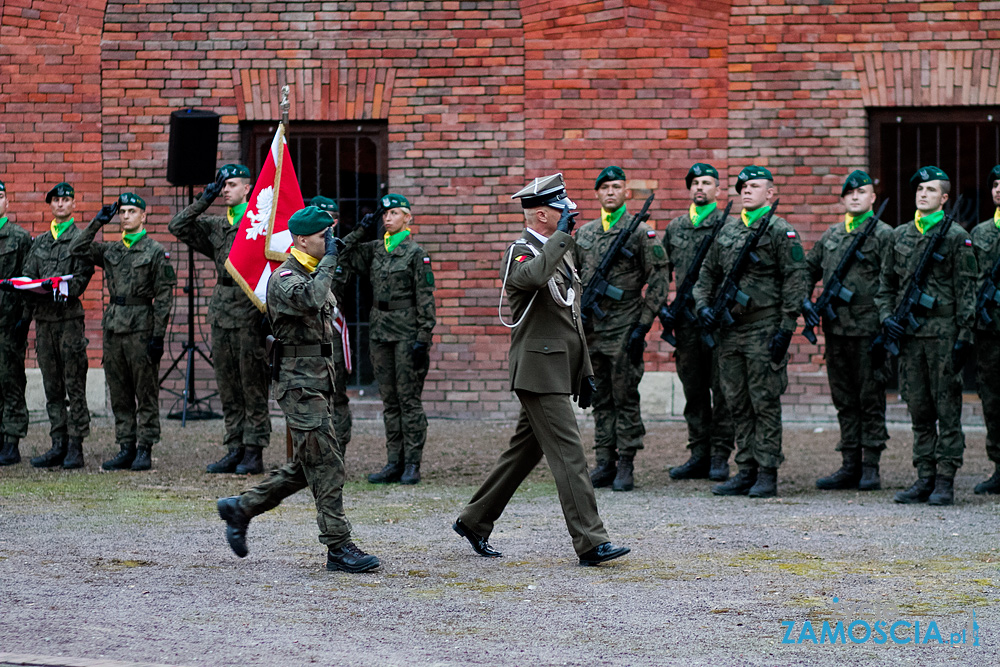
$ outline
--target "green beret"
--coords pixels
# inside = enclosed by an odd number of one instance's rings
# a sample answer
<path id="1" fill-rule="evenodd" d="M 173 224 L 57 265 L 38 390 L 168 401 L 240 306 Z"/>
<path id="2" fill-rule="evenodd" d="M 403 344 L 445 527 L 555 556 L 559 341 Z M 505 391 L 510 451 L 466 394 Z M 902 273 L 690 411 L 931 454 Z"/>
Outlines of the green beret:
<path id="1" fill-rule="evenodd" d="M 5 184 L 3 181 L 0 181 L 0 192 L 5 192 L 6 189 Z"/>
<path id="2" fill-rule="evenodd" d="M 602 170 L 596 180 L 594 189 L 597 190 L 604 182 L 611 181 L 626 181 L 626 176 L 624 170 L 620 167 L 612 165 Z"/>
<path id="3" fill-rule="evenodd" d="M 690 169 L 685 178 L 686 187 L 690 189 L 692 183 L 695 178 L 703 176 L 711 176 L 718 180 L 719 176 L 718 172 L 712 165 L 705 163 L 695 163 Z"/>
<path id="4" fill-rule="evenodd" d="M 118 200 L 119 206 L 136 206 L 142 210 L 146 210 L 146 203 L 142 198 L 135 194 L 130 192 L 126 192 L 121 194 Z"/>
<path id="5" fill-rule="evenodd" d="M 55 197 L 71 197 L 75 198 L 75 192 L 73 187 L 67 182 L 60 182 L 49 191 L 46 195 L 46 203 L 51 203 L 51 200 Z"/>
<path id="6" fill-rule="evenodd" d="M 247 166 L 239 164 L 228 164 L 219 169 L 219 173 L 226 180 L 233 178 L 242 178 L 251 179 L 250 169 Z"/>
<path id="7" fill-rule="evenodd" d="M 309 206 L 296 212 L 289 218 L 288 225 L 288 230 L 294 235 L 312 235 L 324 230 L 332 225 L 333 221 L 330 215 L 316 206 Z"/>
<path id="8" fill-rule="evenodd" d="M 873 185 L 874 183 L 869 174 L 861 170 L 855 170 L 848 176 L 843 185 L 841 197 L 845 196 L 850 191 L 864 186 L 865 185 Z"/>
<path id="9" fill-rule="evenodd" d="M 910 183 L 915 191 L 919 184 L 929 181 L 935 180 L 950 181 L 948 175 L 942 170 L 935 166 L 928 166 L 920 168 L 911 178 Z"/>
<path id="10" fill-rule="evenodd" d="M 381 207 L 385 210 L 389 210 L 395 208 L 404 208 L 411 209 L 410 204 L 404 196 L 397 194 L 390 193 L 382 197 L 381 202 Z"/>
<path id="11" fill-rule="evenodd" d="M 773 182 L 773 177 L 770 171 L 763 167 L 751 165 L 744 168 L 739 174 L 737 180 L 736 189 L 738 193 L 742 190 L 745 183 L 751 180 L 765 179 Z"/>
<path id="12" fill-rule="evenodd" d="M 993 167 L 989 174 L 988 181 L 989 186 L 992 190 L 993 183 L 998 180 L 1000 180 L 1000 165 L 998 165 Z M 0 189 L 2 189 L 2 182 L 0 182 Z"/>
<path id="13" fill-rule="evenodd" d="M 336 202 L 332 199 L 317 195 L 310 200 L 310 205 L 318 208 L 329 213 L 339 213 L 339 208 Z"/>

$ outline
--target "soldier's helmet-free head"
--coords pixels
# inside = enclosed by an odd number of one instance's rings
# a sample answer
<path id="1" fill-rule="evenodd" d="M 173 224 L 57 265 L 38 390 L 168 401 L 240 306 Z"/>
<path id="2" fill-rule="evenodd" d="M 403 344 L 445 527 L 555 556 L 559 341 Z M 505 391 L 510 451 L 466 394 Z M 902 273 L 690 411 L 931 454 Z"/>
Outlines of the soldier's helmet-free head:
<path id="1" fill-rule="evenodd" d="M 596 179 L 594 189 L 597 190 L 606 182 L 611 181 L 627 181 L 625 172 L 620 166 L 611 165 L 604 168 L 600 173 Z"/>
<path id="2" fill-rule="evenodd" d="M 45 201 L 50 204 L 55 197 L 66 197 L 75 198 L 75 190 L 68 182 L 60 182 L 47 192 Z"/>
<path id="3" fill-rule="evenodd" d="M 340 210 L 338 204 L 332 199 L 323 196 L 317 195 L 310 200 L 310 205 L 318 208 L 336 218 Z"/>
<path id="4" fill-rule="evenodd" d="M 754 165 L 750 165 L 740 171 L 737 178 L 736 189 L 737 193 L 741 193 L 747 182 L 754 180 L 762 179 L 773 182 L 773 177 L 770 171 L 766 168 Z"/>
<path id="5" fill-rule="evenodd" d="M 118 203 L 120 207 L 130 206 L 134 206 L 145 212 L 147 205 L 144 199 L 136 194 L 131 192 L 123 192 L 118 199 Z"/>
<path id="6" fill-rule="evenodd" d="M 705 176 L 709 176 L 719 180 L 719 173 L 712 165 L 705 163 L 695 163 L 689 170 L 685 178 L 686 189 L 690 189 L 695 178 Z"/>
<path id="7" fill-rule="evenodd" d="M 919 168 L 911 177 L 910 182 L 912 188 L 916 191 L 920 184 L 936 180 L 950 183 L 950 178 L 945 172 L 938 167 L 932 165 Z M 950 185 L 947 187 L 950 189 Z"/>
<path id="8" fill-rule="evenodd" d="M 991 191 L 995 189 L 999 180 L 1000 182 L 1000 165 L 995 165 L 991 170 L 988 176 L 987 181 L 987 186 Z M 995 202 L 999 206 L 1000 206 L 1000 202 Z"/>
<path id="9" fill-rule="evenodd" d="M 123 232 L 130 233 L 138 232 L 146 220 L 146 211 L 147 207 L 144 199 L 136 194 L 131 192 L 124 192 L 118 197 L 119 215 Z"/>
<path id="10" fill-rule="evenodd" d="M 860 170 L 854 170 L 846 178 L 842 188 L 841 197 L 845 196 L 851 191 L 866 185 L 874 185 L 873 180 L 867 172 Z"/>
<path id="11" fill-rule="evenodd" d="M 385 232 L 390 235 L 398 233 L 408 228 L 412 220 L 412 215 L 410 203 L 403 195 L 390 193 L 383 196 L 380 201 L 380 205 L 383 210 L 382 219 Z"/>
<path id="12" fill-rule="evenodd" d="M 924 215 L 932 213 L 942 208 L 948 197 L 951 187 L 951 183 L 947 174 L 938 167 L 932 165 L 923 167 L 916 171 L 909 181 L 915 192 L 916 208 Z"/>
<path id="13" fill-rule="evenodd" d="M 511 199 L 520 199 L 523 210 L 547 206 L 560 210 L 566 209 L 575 210 L 577 206 L 567 195 L 562 173 L 558 173 L 548 176 L 535 178 L 532 182 L 513 195 Z"/>

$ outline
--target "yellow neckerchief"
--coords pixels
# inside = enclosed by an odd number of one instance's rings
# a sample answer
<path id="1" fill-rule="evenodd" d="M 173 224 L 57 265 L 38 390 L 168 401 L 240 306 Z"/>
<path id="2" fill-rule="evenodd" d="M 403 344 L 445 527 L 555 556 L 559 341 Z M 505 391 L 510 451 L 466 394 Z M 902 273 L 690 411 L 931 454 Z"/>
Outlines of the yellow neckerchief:
<path id="1" fill-rule="evenodd" d="M 9 217 L 5 216 L 1 218 L 0 219 L 0 229 L 2 229 L 7 222 Z"/>
<path id="2" fill-rule="evenodd" d="M 144 228 L 139 231 L 134 233 L 128 234 L 123 231 L 122 234 L 122 240 L 126 248 L 129 248 L 146 235 L 147 230 Z"/>
<path id="3" fill-rule="evenodd" d="M 602 208 L 601 213 L 601 219 L 603 230 L 606 232 L 622 218 L 626 211 L 626 204 L 624 204 L 618 209 L 609 213 Z"/>
<path id="4" fill-rule="evenodd" d="M 920 211 L 916 211 L 914 221 L 917 229 L 922 235 L 925 234 L 933 227 L 943 219 L 944 215 L 943 209 L 928 215 L 922 215 Z"/>
<path id="5" fill-rule="evenodd" d="M 55 219 L 52 220 L 50 224 L 50 229 L 53 239 L 57 240 L 68 228 L 74 224 L 74 218 L 71 218 L 63 223 L 57 223 Z"/>
<path id="6" fill-rule="evenodd" d="M 770 210 L 771 206 L 763 206 L 755 210 L 748 212 L 745 208 L 741 212 L 741 219 L 747 227 L 752 227 L 752 225 L 767 214 Z"/>
<path id="7" fill-rule="evenodd" d="M 705 205 L 697 205 L 692 202 L 689 212 L 689 216 L 694 227 L 697 227 L 718 208 L 718 202 L 712 202 Z"/>
<path id="8" fill-rule="evenodd" d="M 233 207 L 229 207 L 227 210 L 227 219 L 230 225 L 238 223 L 242 218 L 248 206 L 248 202 L 244 202 Z"/>
<path id="9" fill-rule="evenodd" d="M 999 229 L 1000 227 L 1000 207 L 997 207 L 996 211 L 995 211 L 993 219 L 995 224 Z"/>
<path id="10" fill-rule="evenodd" d="M 847 233 L 851 233 L 871 217 L 873 216 L 873 211 L 870 210 L 856 217 L 849 213 L 845 213 L 845 225 Z"/>
<path id="11" fill-rule="evenodd" d="M 292 246 L 291 251 L 291 255 L 304 267 L 311 273 L 315 270 L 321 258 L 316 258 Z"/>
<path id="12" fill-rule="evenodd" d="M 391 253 L 400 243 L 410 235 L 411 230 L 405 229 L 391 235 L 387 231 L 384 236 L 384 245 L 387 253 Z"/>

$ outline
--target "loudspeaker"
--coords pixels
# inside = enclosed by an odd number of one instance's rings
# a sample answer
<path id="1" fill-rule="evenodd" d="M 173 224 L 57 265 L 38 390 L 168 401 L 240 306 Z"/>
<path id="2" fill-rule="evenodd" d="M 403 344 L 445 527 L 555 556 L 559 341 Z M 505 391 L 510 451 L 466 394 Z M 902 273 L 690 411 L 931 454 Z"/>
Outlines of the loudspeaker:
<path id="1" fill-rule="evenodd" d="M 216 160 L 220 117 L 216 112 L 193 109 L 183 109 L 171 113 L 167 171 L 167 180 L 175 186 L 204 185 L 213 181 L 216 175 Z"/>

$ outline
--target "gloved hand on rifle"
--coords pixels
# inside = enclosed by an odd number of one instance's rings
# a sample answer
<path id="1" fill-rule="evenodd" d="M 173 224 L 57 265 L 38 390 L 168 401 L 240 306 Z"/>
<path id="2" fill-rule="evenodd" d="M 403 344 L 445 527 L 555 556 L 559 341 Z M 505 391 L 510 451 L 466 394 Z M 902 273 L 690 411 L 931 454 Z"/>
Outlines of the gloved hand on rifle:
<path id="1" fill-rule="evenodd" d="M 226 179 L 223 173 L 220 171 L 214 181 L 205 186 L 203 193 L 201 195 L 201 199 L 210 204 L 219 196 L 225 184 Z"/>
<path id="2" fill-rule="evenodd" d="M 420 369 L 429 368 L 429 344 L 421 341 L 414 341 L 411 345 L 411 357 L 415 368 Z"/>
<path id="3" fill-rule="evenodd" d="M 812 301 L 807 297 L 802 304 L 802 312 L 806 326 L 809 327 L 815 327 L 819 326 L 821 319 L 820 315 Z"/>
<path id="4" fill-rule="evenodd" d="M 960 373 L 969 359 L 973 349 L 972 343 L 965 341 L 959 340 L 954 343 L 951 353 L 951 363 L 953 372 Z"/>
<path id="5" fill-rule="evenodd" d="M 664 331 L 672 331 L 676 325 L 676 319 L 671 312 L 666 306 L 662 306 L 658 314 L 658 318 Z"/>
<path id="6" fill-rule="evenodd" d="M 582 409 L 586 409 L 591 407 L 593 396 L 596 391 L 596 385 L 594 376 L 586 376 L 581 384 L 578 396 L 574 397 L 577 401 L 578 406 Z"/>
<path id="7" fill-rule="evenodd" d="M 579 213 L 579 211 L 572 210 L 568 207 L 564 207 L 556 227 L 557 231 L 561 231 L 570 234 L 575 226 L 575 218 Z"/>
<path id="8" fill-rule="evenodd" d="M 770 354 L 770 359 L 772 363 L 780 363 L 784 358 L 788 350 L 792 336 L 792 332 L 788 330 L 779 329 L 773 336 L 768 345 L 768 350 Z"/>
<path id="9" fill-rule="evenodd" d="M 626 349 L 630 362 L 635 366 L 642 364 L 644 350 L 646 346 L 645 338 L 651 327 L 647 325 L 637 324 L 633 328 L 629 334 L 626 345 Z"/>
<path id="10" fill-rule="evenodd" d="M 716 320 L 715 316 L 711 308 L 706 306 L 701 309 L 698 314 L 699 323 L 705 331 L 711 331 L 714 327 Z"/>
<path id="11" fill-rule="evenodd" d="M 164 352 L 164 336 L 152 336 L 147 343 L 147 355 L 152 363 L 157 364 L 162 357 Z"/>
<path id="12" fill-rule="evenodd" d="M 882 323 L 883 329 L 888 336 L 889 337 L 895 340 L 901 339 L 905 333 L 905 327 L 893 317 L 888 317 Z"/>
<path id="13" fill-rule="evenodd" d="M 325 245 L 324 254 L 328 257 L 336 257 L 339 251 L 336 237 L 334 235 L 332 226 L 325 229 L 324 237 Z"/>

